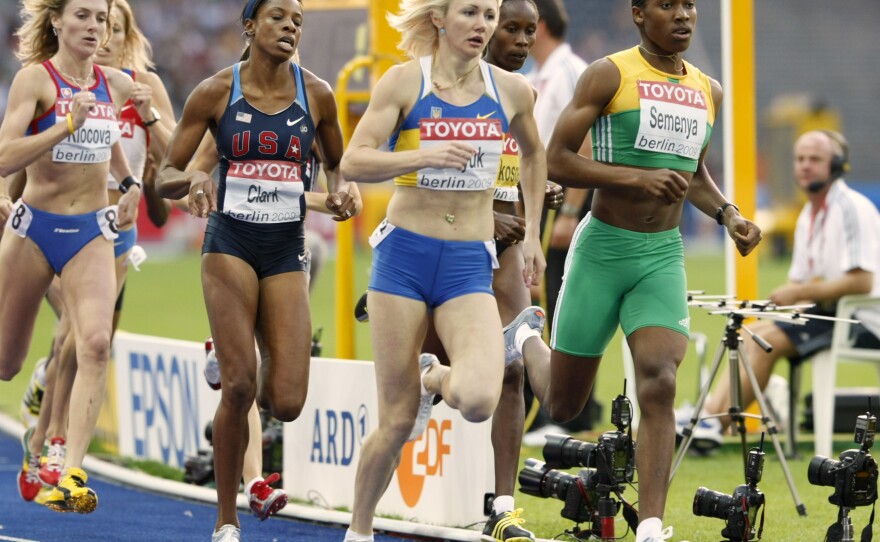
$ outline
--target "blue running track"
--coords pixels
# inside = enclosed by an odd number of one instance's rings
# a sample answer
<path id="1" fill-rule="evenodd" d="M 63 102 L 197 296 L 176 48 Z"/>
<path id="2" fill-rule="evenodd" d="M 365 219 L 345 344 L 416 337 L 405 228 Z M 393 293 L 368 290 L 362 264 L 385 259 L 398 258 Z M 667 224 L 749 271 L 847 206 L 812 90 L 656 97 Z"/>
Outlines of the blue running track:
<path id="1" fill-rule="evenodd" d="M 40 505 L 23 501 L 17 491 L 17 474 L 22 461 L 20 443 L 7 434 L 0 431 L 0 542 L 51 542 L 200 541 L 209 542 L 216 519 L 216 508 L 210 505 L 128 488 L 93 477 L 88 481 L 99 497 L 99 508 L 91 515 L 65 514 L 54 512 Z M 277 517 L 261 522 L 250 514 L 240 511 L 243 542 L 313 541 L 320 542 L 341 542 L 345 532 L 342 528 L 295 521 Z M 376 535 L 376 542 L 410 540 L 384 535 Z"/>

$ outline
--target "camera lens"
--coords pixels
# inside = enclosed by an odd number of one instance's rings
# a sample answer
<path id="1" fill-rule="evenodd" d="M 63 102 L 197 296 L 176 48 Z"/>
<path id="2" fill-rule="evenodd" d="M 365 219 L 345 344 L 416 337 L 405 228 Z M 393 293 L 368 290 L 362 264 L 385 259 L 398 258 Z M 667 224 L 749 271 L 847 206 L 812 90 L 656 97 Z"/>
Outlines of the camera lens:
<path id="1" fill-rule="evenodd" d="M 835 472 L 836 468 L 841 462 L 821 456 L 815 456 L 810 462 L 808 468 L 808 480 L 810 484 L 818 486 L 835 486 L 836 481 Z"/>
<path id="2" fill-rule="evenodd" d="M 545 464 L 533 459 L 528 459 L 525 466 L 520 472 L 518 478 L 520 485 L 520 491 L 526 494 L 542 498 L 554 498 L 565 501 L 567 492 L 570 485 L 577 477 L 563 472 L 547 468 Z"/>
<path id="3" fill-rule="evenodd" d="M 545 436 L 546 442 L 542 452 L 548 466 L 555 468 L 596 467 L 595 460 L 592 453 L 598 445 L 579 441 L 568 436 L 557 434 L 549 434 Z"/>
<path id="4" fill-rule="evenodd" d="M 719 519 L 727 519 L 727 509 L 735 504 L 734 499 L 732 496 L 703 487 L 699 487 L 696 491 L 693 504 L 693 514 L 697 516 L 713 517 Z"/>
<path id="5" fill-rule="evenodd" d="M 518 479 L 521 491 L 526 494 L 542 498 L 547 498 L 543 493 L 543 484 L 544 478 L 548 470 L 543 463 L 535 459 L 526 459 L 524 468 L 519 472 Z"/>

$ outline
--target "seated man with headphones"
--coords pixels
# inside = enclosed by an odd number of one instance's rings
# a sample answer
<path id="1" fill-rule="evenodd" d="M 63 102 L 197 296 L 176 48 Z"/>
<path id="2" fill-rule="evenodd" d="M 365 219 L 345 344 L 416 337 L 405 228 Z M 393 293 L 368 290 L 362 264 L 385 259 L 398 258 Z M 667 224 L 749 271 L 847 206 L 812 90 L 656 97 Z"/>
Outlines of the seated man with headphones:
<path id="1" fill-rule="evenodd" d="M 807 303 L 816 303 L 807 313 L 834 316 L 837 302 L 843 296 L 853 294 L 880 295 L 880 278 L 874 278 L 880 270 L 880 213 L 869 199 L 848 187 L 843 178 L 849 167 L 847 142 L 840 133 L 828 130 L 809 131 L 799 137 L 794 146 L 794 176 L 799 187 L 809 198 L 798 217 L 788 283 L 775 289 L 769 299 L 779 306 Z M 809 318 L 804 326 L 762 319 L 747 327 L 773 346 L 769 354 L 751 340 L 744 340 L 743 347 L 763 391 L 779 358 L 788 358 L 795 364 L 831 346 L 834 322 Z M 854 327 L 857 348 L 880 348 L 880 312 L 865 309 L 856 314 L 863 324 Z M 704 451 L 720 444 L 722 432 L 730 423 L 729 417 L 701 420 L 694 430 L 694 447 Z M 704 408 L 704 414 L 726 413 L 730 405 L 729 372 L 724 373 Z M 742 406 L 749 405 L 755 397 L 746 375 L 741 373 Z M 689 421 L 692 412 L 677 412 L 676 416 L 679 435 Z"/>

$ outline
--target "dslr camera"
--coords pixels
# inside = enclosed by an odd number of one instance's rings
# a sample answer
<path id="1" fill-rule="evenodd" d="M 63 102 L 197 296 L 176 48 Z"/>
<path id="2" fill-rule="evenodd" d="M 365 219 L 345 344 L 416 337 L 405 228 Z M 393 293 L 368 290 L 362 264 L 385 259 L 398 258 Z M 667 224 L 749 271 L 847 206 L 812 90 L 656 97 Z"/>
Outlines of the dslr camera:
<path id="1" fill-rule="evenodd" d="M 726 521 L 721 533 L 723 538 L 735 542 L 754 540 L 760 540 L 763 528 L 763 511 L 760 520 L 760 526 L 756 526 L 758 511 L 765 505 L 765 495 L 756 487 L 762 477 L 764 461 L 763 442 L 763 433 L 760 446 L 749 451 L 746 468 L 746 484 L 740 485 L 729 495 L 702 487 L 698 488 L 695 494 L 693 505 L 693 513 L 697 516 L 712 517 Z"/>
<path id="2" fill-rule="evenodd" d="M 609 528 L 613 531 L 613 518 L 621 508 L 621 503 L 614 500 L 610 494 L 620 495 L 625 488 L 625 484 L 632 482 L 634 473 L 634 445 L 630 432 L 624 431 L 630 428 L 632 416 L 632 406 L 627 397 L 621 394 L 612 403 L 612 422 L 618 429 L 603 433 L 596 443 L 582 442 L 566 435 L 548 434 L 543 450 L 544 462 L 534 459 L 527 459 L 525 467 L 519 472 L 520 491 L 536 497 L 559 499 L 565 503 L 560 516 L 578 523 L 592 522 L 591 534 L 606 536 Z M 638 522 L 631 507 L 626 507 L 624 514 L 633 529 Z M 556 469 L 568 469 L 583 466 L 576 476 Z"/>
<path id="3" fill-rule="evenodd" d="M 878 464 L 869 452 L 874 442 L 876 423 L 876 417 L 869 412 L 858 417 L 853 441 L 861 446 L 857 449 L 850 449 L 840 453 L 839 460 L 835 460 L 821 456 L 816 456 L 810 461 L 808 469 L 808 480 L 812 485 L 834 487 L 834 492 L 829 498 L 829 502 L 842 508 L 851 509 L 861 506 L 873 505 L 877 498 Z"/>

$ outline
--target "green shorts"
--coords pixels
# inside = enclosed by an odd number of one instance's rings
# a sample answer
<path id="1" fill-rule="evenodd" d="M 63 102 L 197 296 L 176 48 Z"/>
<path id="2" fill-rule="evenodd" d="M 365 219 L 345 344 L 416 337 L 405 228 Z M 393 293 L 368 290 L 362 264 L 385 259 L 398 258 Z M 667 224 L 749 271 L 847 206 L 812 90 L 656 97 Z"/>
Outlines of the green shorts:
<path id="1" fill-rule="evenodd" d="M 658 233 L 642 233 L 610 226 L 589 215 L 578 226 L 567 257 L 563 279 L 552 327 L 551 347 L 563 353 L 585 357 L 597 357 L 603 354 L 620 323 L 626 336 L 643 327 L 664 327 L 689 336 L 689 317 L 682 240 L 678 228 Z"/>

